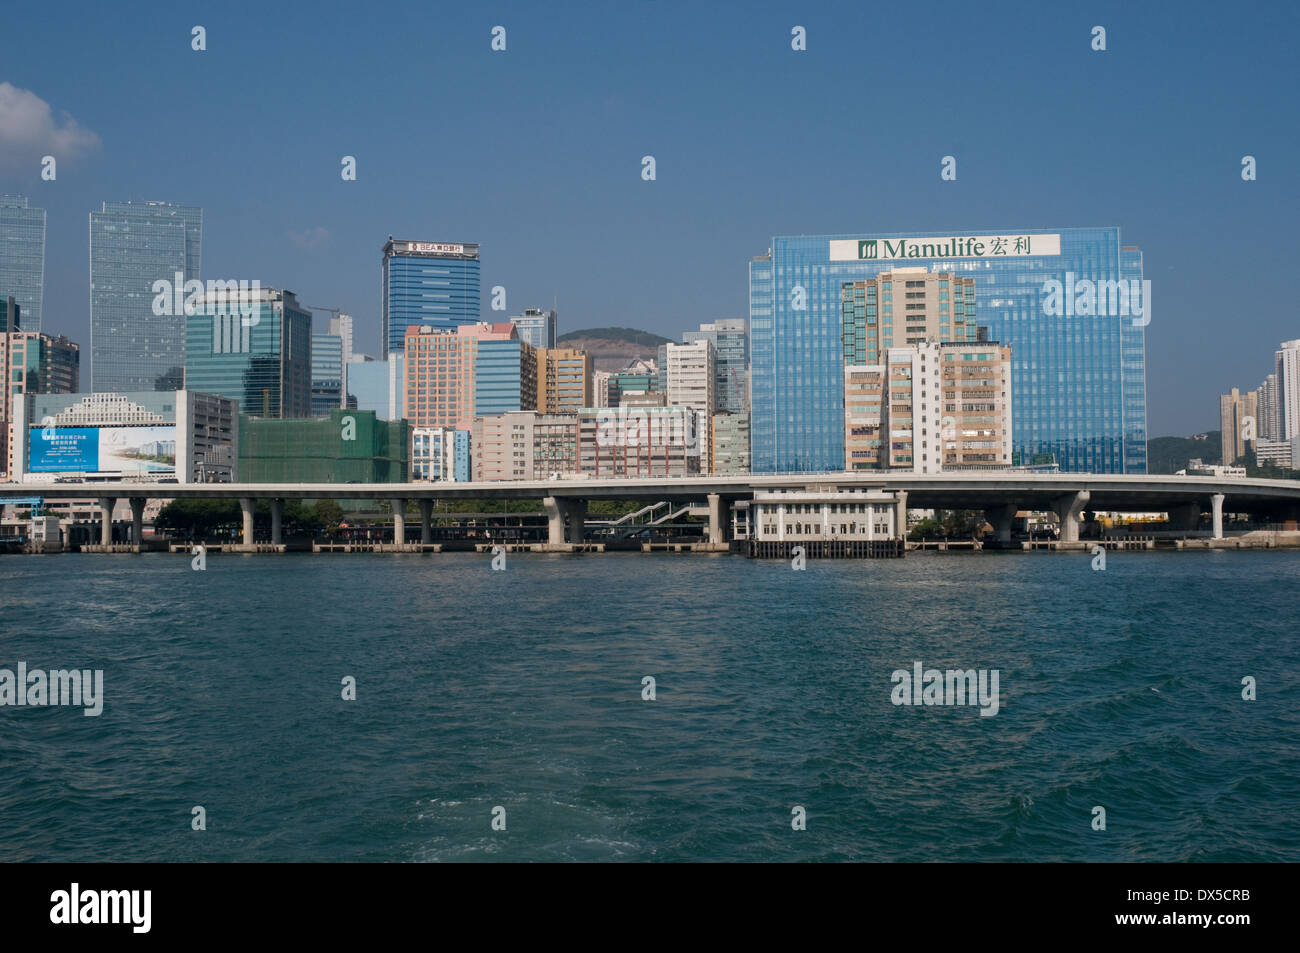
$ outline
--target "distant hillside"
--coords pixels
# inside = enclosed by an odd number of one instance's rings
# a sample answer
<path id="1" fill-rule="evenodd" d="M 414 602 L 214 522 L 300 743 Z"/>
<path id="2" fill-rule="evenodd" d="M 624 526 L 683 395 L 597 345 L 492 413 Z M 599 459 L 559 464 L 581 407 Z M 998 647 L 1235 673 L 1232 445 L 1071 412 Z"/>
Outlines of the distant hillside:
<path id="1" fill-rule="evenodd" d="M 673 339 L 635 329 L 618 327 L 607 327 L 572 331 L 558 337 L 557 342 L 561 346 L 585 350 L 592 355 L 596 370 L 617 371 L 634 359 L 651 360 L 657 359 L 660 344 L 674 343 Z"/>
<path id="2" fill-rule="evenodd" d="M 1159 437 L 1148 440 L 1148 472 L 1152 474 L 1171 474 L 1186 467 L 1189 459 L 1200 458 L 1207 464 L 1217 464 L 1221 456 L 1220 431 L 1210 431 L 1200 440 L 1190 437 Z"/>

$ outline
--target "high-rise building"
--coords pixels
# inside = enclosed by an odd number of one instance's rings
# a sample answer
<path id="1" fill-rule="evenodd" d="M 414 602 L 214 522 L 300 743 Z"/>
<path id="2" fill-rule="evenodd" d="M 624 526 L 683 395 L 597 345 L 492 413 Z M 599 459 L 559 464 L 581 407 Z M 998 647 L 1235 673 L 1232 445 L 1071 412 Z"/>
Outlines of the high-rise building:
<path id="1" fill-rule="evenodd" d="M 475 420 L 472 436 L 475 481 L 524 480 L 543 480 L 555 475 L 572 475 L 578 471 L 578 416 L 574 414 L 545 414 L 532 411 L 521 411 L 480 417 Z"/>
<path id="2" fill-rule="evenodd" d="M 1277 386 L 1277 415 L 1278 439 L 1286 441 L 1300 434 L 1300 339 L 1283 342 L 1275 354 L 1275 370 Z"/>
<path id="3" fill-rule="evenodd" d="M 22 323 L 22 315 L 21 308 L 14 297 L 10 296 L 0 296 L 0 333 L 7 333 L 18 331 Z"/>
<path id="4" fill-rule="evenodd" d="M 1221 463 L 1226 466 L 1231 465 L 1242 459 L 1258 437 L 1252 438 L 1248 437 L 1246 418 L 1250 418 L 1254 432 L 1258 434 L 1257 426 L 1259 417 L 1256 392 L 1239 393 L 1237 388 L 1232 388 L 1229 393 L 1220 397 Z"/>
<path id="5" fill-rule="evenodd" d="M 344 339 L 339 333 L 312 334 L 311 359 L 312 417 L 326 416 L 332 409 L 344 407 Z"/>
<path id="6" fill-rule="evenodd" d="M 587 352 L 576 349 L 563 349 L 545 348 L 536 352 L 537 366 L 537 390 L 536 409 L 543 414 L 576 413 L 583 408 L 602 405 L 594 400 L 592 360 Z"/>
<path id="7" fill-rule="evenodd" d="M 380 420 L 402 420 L 405 412 L 405 368 L 404 355 L 400 350 L 390 354 L 387 360 L 379 361 L 367 355 L 354 355 L 346 365 L 344 376 L 349 398 L 349 406 L 354 409 L 373 411 Z"/>
<path id="8" fill-rule="evenodd" d="M 535 400 L 535 378 L 529 378 L 527 365 L 531 362 L 535 373 L 535 358 L 528 347 L 518 340 L 517 330 L 513 324 L 480 322 L 448 329 L 416 324 L 408 328 L 404 342 L 405 353 L 404 396 L 405 416 L 415 427 L 446 427 L 469 431 L 475 417 L 483 414 L 475 407 L 479 384 L 477 373 L 479 347 L 486 342 L 513 342 L 514 347 L 493 352 L 484 369 L 482 383 L 484 396 L 494 408 L 506 404 L 503 409 L 524 409 L 519 402 L 526 401 L 530 409 Z M 526 378 L 529 382 L 526 398 L 523 383 Z"/>
<path id="9" fill-rule="evenodd" d="M 474 361 L 474 417 L 536 409 L 538 393 L 538 354 L 532 346 L 519 339 L 497 339 L 486 337 L 479 340 Z"/>
<path id="10" fill-rule="evenodd" d="M 1134 281 L 1141 290 L 1142 258 L 1139 248 L 1122 245 L 1119 228 L 1032 229 L 967 237 L 950 233 L 775 237 L 767 254 L 751 261 L 749 269 L 753 471 L 836 471 L 844 465 L 844 285 L 873 279 L 902 265 L 974 280 L 977 315 L 989 338 L 1013 349 L 1013 451 L 1024 461 L 1050 453 L 1062 470 L 1107 473 L 1146 473 L 1146 424 L 1144 316 L 1127 313 Z M 1080 314 L 1074 303 L 1058 316 L 1051 307 L 1051 281 L 1072 291 L 1085 281 L 1096 291 L 1125 285 L 1124 307 L 1106 315 Z M 905 286 L 890 304 L 893 316 L 907 315 Z M 941 314 L 957 318 L 955 288 Z"/>
<path id="11" fill-rule="evenodd" d="M 419 242 L 394 239 L 390 236 L 383 248 L 381 310 L 381 357 L 402 349 L 407 329 L 412 326 L 427 326 L 439 330 L 453 330 L 460 325 L 478 323 L 480 314 L 480 274 L 479 245 L 474 243 Z"/>
<path id="12" fill-rule="evenodd" d="M 973 278 L 963 278 L 948 272 L 929 272 L 924 268 L 893 268 L 873 278 L 843 284 L 841 288 L 842 340 L 846 365 L 879 364 L 884 349 L 933 341 L 976 341 L 976 302 Z"/>
<path id="13" fill-rule="evenodd" d="M 713 418 L 711 427 L 713 472 L 719 475 L 742 475 L 750 473 L 750 438 L 748 413 L 717 413 Z"/>
<path id="14" fill-rule="evenodd" d="M 241 414 L 261 418 L 300 418 L 312 416 L 312 317 L 291 291 L 261 287 L 235 309 L 221 292 L 209 292 L 187 318 L 185 377 L 189 389 L 237 400 Z"/>
<path id="15" fill-rule="evenodd" d="M 683 334 L 683 342 L 689 344 L 707 341 L 714 345 L 716 357 L 716 397 L 718 413 L 748 413 L 749 342 L 746 321 L 742 319 L 722 319 L 714 322 L 701 324 L 698 331 L 688 331 Z"/>
<path id="16" fill-rule="evenodd" d="M 669 406 L 690 408 L 698 414 L 698 431 L 704 453 L 701 462 L 701 472 L 712 473 L 712 441 L 710 429 L 716 409 L 716 351 L 712 342 L 706 339 L 690 344 L 667 344 L 662 347 L 666 372 L 666 401 Z"/>
<path id="17" fill-rule="evenodd" d="M 381 421 L 374 413 L 336 408 L 327 417 L 310 419 L 260 419 L 241 416 L 239 430 L 239 464 L 241 479 L 248 482 L 287 483 L 402 483 L 409 479 L 409 428 L 404 420 Z M 345 431 L 350 434 L 350 439 L 339 439 Z"/>
<path id="18" fill-rule="evenodd" d="M 1275 372 L 1267 375 L 1255 392 L 1258 415 L 1257 430 L 1259 439 L 1273 441 L 1281 438 L 1279 419 L 1277 377 Z"/>
<path id="19" fill-rule="evenodd" d="M 455 430 L 450 428 L 427 428 L 417 427 L 411 429 L 410 471 L 412 481 L 447 482 L 455 481 Z"/>
<path id="20" fill-rule="evenodd" d="M 555 310 L 531 309 L 525 309 L 525 314 L 509 318 L 518 328 L 520 338 L 536 349 L 552 349 L 557 347 L 557 315 Z"/>
<path id="21" fill-rule="evenodd" d="M 353 318 L 345 312 L 329 317 L 327 327 L 327 333 L 340 336 L 342 343 L 342 362 L 346 365 L 352 358 L 354 353 L 353 324 Z"/>
<path id="22" fill-rule="evenodd" d="M 578 416 L 578 450 L 580 471 L 596 478 L 672 477 L 701 474 L 704 451 L 697 426 L 698 414 L 690 409 L 678 407 L 622 405 L 618 410 L 586 408 Z M 647 400 L 663 400 L 663 394 L 647 395 Z"/>
<path id="23" fill-rule="evenodd" d="M 991 342 L 923 342 L 885 348 L 880 363 L 845 365 L 844 470 L 895 469 L 918 473 L 938 473 L 946 470 L 1009 467 L 1012 463 L 1011 434 L 1011 350 Z"/>
<path id="24" fill-rule="evenodd" d="M 612 393 L 611 384 L 615 375 L 611 372 L 597 370 L 592 372 L 593 384 L 593 402 L 591 406 L 598 408 L 605 408 L 617 406 L 617 396 Z"/>
<path id="25" fill-rule="evenodd" d="M 14 418 L 14 402 L 19 394 L 60 394 L 75 393 L 79 387 L 79 346 L 63 336 L 55 337 L 38 332 L 13 330 L 0 332 L 0 417 L 0 474 L 8 474 L 12 468 L 10 440 L 10 427 Z M 0 327 L 8 326 L 0 315 Z"/>
<path id="26" fill-rule="evenodd" d="M 91 379 L 93 391 L 177 390 L 182 387 L 185 363 L 186 326 L 184 309 L 175 307 L 176 298 L 184 299 L 184 283 L 201 278 L 202 208 L 157 202 L 105 202 L 101 211 L 90 213 L 90 277 Z"/>
<path id="27" fill-rule="evenodd" d="M 42 325 L 46 219 L 46 210 L 29 207 L 27 197 L 15 195 L 0 195 L 0 298 L 12 296 L 21 309 L 25 331 L 40 332 Z"/>

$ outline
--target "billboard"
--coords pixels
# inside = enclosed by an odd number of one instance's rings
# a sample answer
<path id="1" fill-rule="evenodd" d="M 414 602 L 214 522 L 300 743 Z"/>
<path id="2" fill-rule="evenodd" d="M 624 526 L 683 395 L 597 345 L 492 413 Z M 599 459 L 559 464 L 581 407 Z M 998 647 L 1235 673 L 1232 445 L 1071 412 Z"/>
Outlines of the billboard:
<path id="1" fill-rule="evenodd" d="M 27 469 L 30 473 L 127 474 L 170 474 L 176 471 L 176 425 L 155 426 L 99 427 L 31 427 L 29 435 L 29 463 Z"/>

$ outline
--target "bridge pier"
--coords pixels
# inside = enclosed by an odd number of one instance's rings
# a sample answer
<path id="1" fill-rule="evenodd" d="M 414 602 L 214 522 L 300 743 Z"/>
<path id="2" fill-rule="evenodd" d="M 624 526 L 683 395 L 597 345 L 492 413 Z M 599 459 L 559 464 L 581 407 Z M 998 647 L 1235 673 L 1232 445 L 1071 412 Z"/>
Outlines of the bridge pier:
<path id="1" fill-rule="evenodd" d="M 579 543 L 583 542 L 587 505 L 587 501 L 582 499 L 548 496 L 543 501 L 548 517 L 548 542 L 551 546 L 569 543 Z"/>
<path id="2" fill-rule="evenodd" d="M 130 497 L 129 501 L 132 515 L 131 543 L 138 547 L 142 546 L 143 511 L 147 500 L 141 497 Z"/>
<path id="3" fill-rule="evenodd" d="M 242 513 L 243 529 L 242 543 L 250 546 L 253 542 L 254 525 L 255 499 L 250 497 L 243 497 L 239 500 Z"/>
<path id="4" fill-rule="evenodd" d="M 394 520 L 394 543 L 400 545 L 405 543 L 405 509 L 407 501 L 405 498 L 396 498 L 392 500 L 392 509 Z"/>
<path id="5" fill-rule="evenodd" d="M 1213 539 L 1223 539 L 1223 503 L 1226 495 L 1220 493 L 1216 493 L 1211 496 L 1212 511 Z"/>
<path id="6" fill-rule="evenodd" d="M 1079 542 L 1079 519 L 1090 499 L 1090 492 L 1085 490 L 1057 498 L 1052 505 L 1060 521 L 1060 541 L 1075 543 Z"/>
<path id="7" fill-rule="evenodd" d="M 896 537 L 901 538 L 906 538 L 908 533 L 907 516 L 907 502 L 908 496 L 907 491 L 900 490 L 896 492 Z"/>
<path id="8" fill-rule="evenodd" d="M 284 499 L 280 498 L 274 498 L 270 501 L 271 519 L 271 542 L 275 545 L 280 545 L 282 542 L 282 524 L 284 504 Z"/>
<path id="9" fill-rule="evenodd" d="M 730 503 L 723 500 L 720 494 L 712 493 L 707 495 L 709 516 L 709 524 L 708 531 L 710 544 L 721 544 L 727 541 L 727 527 L 730 517 Z"/>
<path id="10" fill-rule="evenodd" d="M 431 524 L 433 501 L 430 499 L 419 499 L 418 504 L 420 513 L 421 527 L 421 540 L 422 544 L 430 544 L 432 541 L 432 529 Z"/>
<path id="11" fill-rule="evenodd" d="M 984 516 L 993 526 L 995 531 L 995 540 L 1002 544 L 1010 544 L 1012 539 L 1012 530 L 1015 515 L 1019 508 L 1014 503 L 1005 504 L 985 509 Z"/>
<path id="12" fill-rule="evenodd" d="M 113 511 L 117 499 L 113 497 L 100 497 L 99 502 L 101 517 L 101 544 L 106 547 L 112 545 L 112 533 Z"/>

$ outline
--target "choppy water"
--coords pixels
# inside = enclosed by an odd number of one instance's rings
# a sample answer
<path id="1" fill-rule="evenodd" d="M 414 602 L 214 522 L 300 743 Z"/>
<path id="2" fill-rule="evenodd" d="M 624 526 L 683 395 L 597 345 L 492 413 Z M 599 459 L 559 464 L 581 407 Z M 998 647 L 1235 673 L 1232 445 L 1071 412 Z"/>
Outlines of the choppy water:
<path id="1" fill-rule="evenodd" d="M 105 712 L 95 719 L 69 708 L 0 708 L 0 860 L 1300 860 L 1300 653 L 1295 612 L 1300 553 L 1257 553 L 1109 554 L 1106 572 L 1092 572 L 1088 555 L 913 554 L 902 560 L 814 562 L 796 573 L 786 563 L 685 555 L 511 556 L 506 572 L 491 572 L 489 556 L 210 556 L 204 573 L 180 555 L 0 557 L 0 667 L 104 668 Z M 992 718 L 971 707 L 897 707 L 890 702 L 892 670 L 925 666 L 999 669 L 1002 709 Z M 1257 678 L 1259 700 L 1242 701 L 1241 678 Z M 191 831 L 192 806 L 207 809 L 207 831 Z M 1107 831 L 1091 830 L 1093 806 L 1107 808 Z M 341 699 L 341 678 L 357 678 L 357 701 Z M 791 830 L 793 806 L 807 809 L 807 830 Z M 645 675 L 657 679 L 655 701 L 641 699 Z M 506 808 L 506 831 L 491 830 L 496 805 Z"/>

